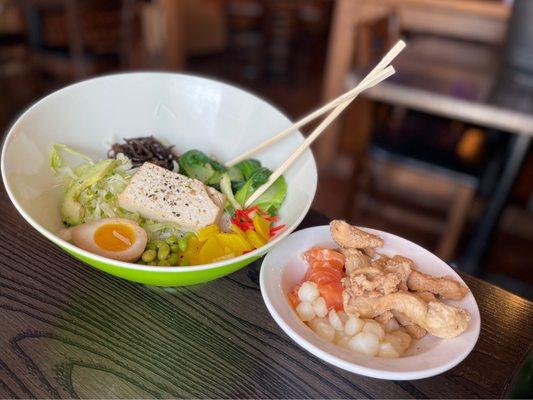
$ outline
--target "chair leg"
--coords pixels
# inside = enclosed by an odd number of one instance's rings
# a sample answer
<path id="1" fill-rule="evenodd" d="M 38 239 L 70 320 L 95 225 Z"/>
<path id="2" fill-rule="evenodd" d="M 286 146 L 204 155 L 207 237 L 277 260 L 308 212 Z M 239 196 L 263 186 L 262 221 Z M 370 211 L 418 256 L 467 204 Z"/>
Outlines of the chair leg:
<path id="1" fill-rule="evenodd" d="M 453 257 L 456 246 L 459 239 L 468 215 L 475 193 L 475 188 L 468 185 L 461 185 L 458 189 L 454 200 L 449 211 L 446 226 L 437 248 L 436 254 L 444 260 L 449 260 Z"/>
<path id="2" fill-rule="evenodd" d="M 353 160 L 353 165 L 351 175 L 348 181 L 348 193 L 346 197 L 345 213 L 348 217 L 352 217 L 354 205 L 361 173 L 364 169 L 369 145 L 372 139 L 373 128 L 374 103 L 366 99 L 358 99 L 357 109 L 354 107 L 348 110 L 345 117 L 343 135 L 349 136 L 349 140 L 345 140 L 351 152 Z"/>

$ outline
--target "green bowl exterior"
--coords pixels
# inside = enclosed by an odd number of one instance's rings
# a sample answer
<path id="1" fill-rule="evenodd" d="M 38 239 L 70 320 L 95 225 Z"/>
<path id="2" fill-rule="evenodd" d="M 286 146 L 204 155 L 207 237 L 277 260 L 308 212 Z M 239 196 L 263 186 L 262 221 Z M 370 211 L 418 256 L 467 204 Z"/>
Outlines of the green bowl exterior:
<path id="1" fill-rule="evenodd" d="M 131 281 L 154 286 L 186 286 L 199 284 L 207 282 L 230 274 L 260 258 L 260 256 L 253 256 L 232 264 L 230 259 L 227 264 L 216 267 L 199 270 L 188 269 L 188 267 L 178 267 L 170 268 L 166 271 L 143 269 L 133 269 L 117 266 L 107 262 L 103 262 L 81 254 L 61 246 L 64 250 L 80 260 L 93 267 L 115 276 Z"/>

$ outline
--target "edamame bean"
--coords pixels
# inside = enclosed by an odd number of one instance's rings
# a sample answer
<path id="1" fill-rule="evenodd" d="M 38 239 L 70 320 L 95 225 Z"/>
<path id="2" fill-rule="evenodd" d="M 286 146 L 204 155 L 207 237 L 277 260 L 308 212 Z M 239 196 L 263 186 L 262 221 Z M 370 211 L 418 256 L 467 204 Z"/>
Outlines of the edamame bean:
<path id="1" fill-rule="evenodd" d="M 170 244 L 170 249 L 172 253 L 176 253 L 180 251 L 180 248 L 178 244 L 172 244 L 171 246 Z"/>
<path id="2" fill-rule="evenodd" d="M 170 264 L 168 260 L 169 259 L 162 259 L 164 260 L 159 260 L 157 264 L 159 266 L 170 266 Z"/>
<path id="3" fill-rule="evenodd" d="M 178 240 L 178 244 L 181 251 L 185 251 L 187 248 L 188 240 L 195 235 L 191 232 L 188 232 L 184 234 L 183 237 Z"/>
<path id="4" fill-rule="evenodd" d="M 156 264 L 158 263 L 154 260 L 155 261 L 151 261 L 147 263 L 147 265 L 154 266 L 158 265 Z"/>
<path id="5" fill-rule="evenodd" d="M 173 266 L 178 265 L 179 257 L 179 255 L 175 253 L 172 253 L 167 259 L 167 260 L 171 266 Z"/>
<path id="6" fill-rule="evenodd" d="M 146 246 L 146 250 L 156 250 L 157 248 L 156 244 L 153 242 L 148 242 Z"/>
<path id="7" fill-rule="evenodd" d="M 142 261 L 147 262 L 153 261 L 157 257 L 157 253 L 156 250 L 152 249 L 147 249 L 149 250 L 145 250 L 142 255 Z"/>
<path id="8" fill-rule="evenodd" d="M 160 245 L 157 252 L 157 257 L 159 261 L 166 259 L 170 253 L 170 249 L 169 245 L 163 242 L 164 243 Z"/>
<path id="9" fill-rule="evenodd" d="M 178 242 L 178 238 L 174 236 L 170 236 L 166 239 L 166 243 L 170 245 L 176 244 Z"/>
<path id="10" fill-rule="evenodd" d="M 163 246 L 168 244 L 165 241 L 161 240 L 156 240 L 152 243 L 154 243 L 157 249 L 158 249 Z"/>

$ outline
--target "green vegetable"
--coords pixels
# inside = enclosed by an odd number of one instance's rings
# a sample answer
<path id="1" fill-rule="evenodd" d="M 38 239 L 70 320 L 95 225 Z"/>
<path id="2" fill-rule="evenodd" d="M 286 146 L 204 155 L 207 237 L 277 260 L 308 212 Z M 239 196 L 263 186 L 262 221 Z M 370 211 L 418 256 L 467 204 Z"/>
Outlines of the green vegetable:
<path id="1" fill-rule="evenodd" d="M 189 150 L 179 157 L 179 165 L 181 173 L 189 177 L 197 179 L 209 185 L 213 186 L 218 185 L 222 173 L 226 172 L 226 168 L 218 162 L 210 158 L 200 151 L 196 150 Z"/>
<path id="2" fill-rule="evenodd" d="M 227 172 L 232 183 L 233 182 L 241 182 L 245 180 L 244 176 L 240 169 L 235 166 L 228 168 Z"/>
<path id="3" fill-rule="evenodd" d="M 143 261 L 147 263 L 152 261 L 156 259 L 157 253 L 155 250 L 150 249 L 144 251 L 141 257 Z"/>
<path id="4" fill-rule="evenodd" d="M 80 157 L 88 162 L 88 163 L 93 164 L 93 160 L 86 155 L 70 147 L 63 144 L 55 144 L 51 146 L 50 153 L 50 166 L 55 175 L 58 173 L 59 169 L 63 167 L 63 160 L 60 154 L 60 150 L 64 151 L 69 153 Z"/>
<path id="5" fill-rule="evenodd" d="M 72 181 L 67 190 L 63 198 L 61 209 L 61 215 L 64 222 L 69 226 L 81 224 L 85 215 L 85 211 L 83 206 L 79 201 L 79 197 L 84 190 L 95 184 L 105 176 L 108 172 L 112 170 L 115 165 L 115 160 L 111 159 L 106 159 L 95 164 L 90 167 L 85 169 L 84 173 L 75 180 Z"/>
<path id="6" fill-rule="evenodd" d="M 260 209 L 267 212 L 271 215 L 276 215 L 285 199 L 287 191 L 287 185 L 284 177 L 280 176 L 253 204 L 258 205 Z"/>
<path id="7" fill-rule="evenodd" d="M 261 167 L 255 171 L 241 188 L 235 195 L 235 199 L 240 205 L 244 207 L 246 200 L 262 185 L 267 182 L 268 179 L 272 172 L 268 168 Z"/>
<path id="8" fill-rule="evenodd" d="M 170 248 L 168 244 L 166 243 L 164 243 L 158 248 L 157 253 L 157 257 L 159 261 L 166 259 L 169 256 L 170 252 Z"/>
<path id="9" fill-rule="evenodd" d="M 183 251 L 182 252 L 186 251 L 189 239 L 195 236 L 196 235 L 192 232 L 188 232 L 184 234 L 178 241 L 179 250 Z"/>
<path id="10" fill-rule="evenodd" d="M 245 181 L 249 179 L 252 176 L 255 171 L 261 168 L 261 164 L 258 160 L 252 159 L 247 159 L 249 160 L 244 160 L 236 164 L 234 167 L 240 171 Z M 234 181 L 233 178 L 232 181 Z"/>
<path id="11" fill-rule="evenodd" d="M 154 244 L 156 249 L 158 249 L 162 246 L 166 244 L 167 243 L 163 240 L 154 240 L 152 243 Z"/>
<path id="12" fill-rule="evenodd" d="M 235 198 L 232 190 L 231 183 L 229 175 L 226 173 L 221 176 L 220 185 L 222 193 L 226 196 L 226 199 L 229 203 L 234 209 L 242 209 L 242 207 L 239 203 Z"/>
<path id="13" fill-rule="evenodd" d="M 166 238 L 166 243 L 170 246 L 177 243 L 178 242 L 178 238 L 175 236 L 170 236 Z"/>
<path id="14" fill-rule="evenodd" d="M 173 266 L 178 265 L 179 259 L 179 255 L 175 253 L 171 254 L 170 255 L 167 259 L 167 260 L 171 266 Z"/>
<path id="15" fill-rule="evenodd" d="M 248 179 L 252 176 L 254 172 L 261 168 L 261 164 L 258 160 L 250 159 L 248 160 L 244 160 L 238 163 L 234 166 L 229 169 L 230 177 L 232 184 L 233 193 L 237 193 L 245 184 Z"/>
<path id="16" fill-rule="evenodd" d="M 174 244 L 170 245 L 170 247 L 171 253 L 176 253 L 181 250 L 180 249 L 179 244 Z"/>

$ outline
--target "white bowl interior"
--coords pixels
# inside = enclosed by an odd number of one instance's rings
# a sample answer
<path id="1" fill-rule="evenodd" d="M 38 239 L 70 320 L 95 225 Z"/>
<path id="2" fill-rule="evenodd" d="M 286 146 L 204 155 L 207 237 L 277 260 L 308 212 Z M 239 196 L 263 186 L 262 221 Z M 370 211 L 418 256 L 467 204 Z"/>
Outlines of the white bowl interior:
<path id="1" fill-rule="evenodd" d="M 479 309 L 473 296 L 470 292 L 461 301 L 448 301 L 446 303 L 464 308 L 471 314 L 472 320 L 466 332 L 456 338 L 444 340 L 428 335 L 415 343 L 403 357 L 395 359 L 371 357 L 357 354 L 321 339 L 306 325 L 301 321 L 290 304 L 286 296 L 293 286 L 302 281 L 308 267 L 300 256 L 305 251 L 316 246 L 336 248 L 329 231 L 329 226 L 320 226 L 299 231 L 292 234 L 271 250 L 263 262 L 261 270 L 261 291 L 268 309 L 276 321 L 287 334 L 300 345 L 323 360 L 350 371 L 373 377 L 398 380 L 423 378 L 435 375 L 453 367 L 465 358 L 473 348 L 479 335 L 480 325 Z M 406 256 L 412 259 L 420 271 L 436 276 L 448 275 L 464 284 L 464 282 L 455 271 L 440 259 L 425 249 L 403 238 L 384 232 L 363 228 L 382 237 L 384 241 L 384 246 L 379 253 L 391 256 L 397 254 Z"/>
<path id="2" fill-rule="evenodd" d="M 4 145 L 2 157 L 2 174 L 8 193 L 26 219 L 40 230 L 55 233 L 62 227 L 59 212 L 59 201 L 61 193 L 48 165 L 50 145 L 61 142 L 97 159 L 105 158 L 110 144 L 125 137 L 152 135 L 174 145 L 179 153 L 192 149 L 199 149 L 221 161 L 226 161 L 257 144 L 290 125 L 289 119 L 271 105 L 259 98 L 238 88 L 216 81 L 186 75 L 163 73 L 134 73 L 107 76 L 86 81 L 65 88 L 46 97 L 28 109 L 13 125 Z M 317 180 L 316 167 L 312 154 L 308 149 L 285 175 L 288 185 L 287 198 L 280 211 L 280 221 L 293 229 L 306 213 L 314 197 Z M 304 139 L 298 131 L 255 156 L 267 167 L 275 170 Z"/>

